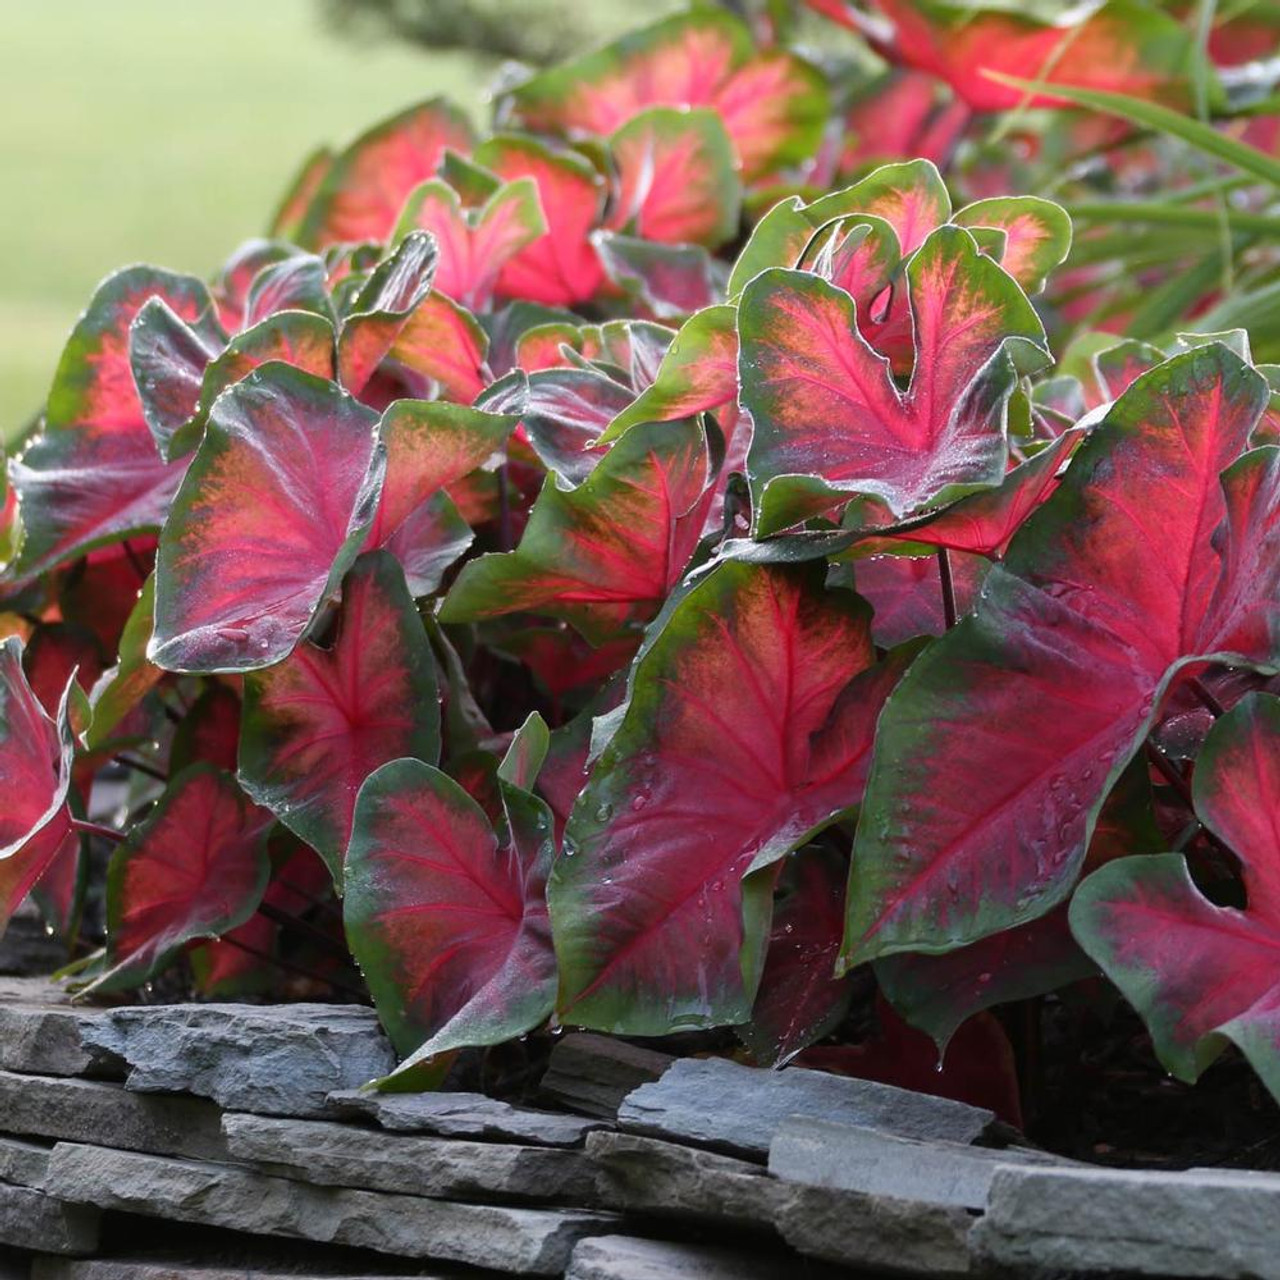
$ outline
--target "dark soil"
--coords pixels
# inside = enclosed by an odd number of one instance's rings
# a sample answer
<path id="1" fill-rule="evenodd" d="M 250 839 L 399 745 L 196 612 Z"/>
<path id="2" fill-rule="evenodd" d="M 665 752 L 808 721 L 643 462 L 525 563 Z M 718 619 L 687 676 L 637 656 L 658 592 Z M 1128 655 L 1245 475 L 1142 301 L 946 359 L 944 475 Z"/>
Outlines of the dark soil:
<path id="1" fill-rule="evenodd" d="M 1280 1110 L 1240 1053 L 1231 1048 L 1191 1086 L 1171 1078 L 1157 1061 L 1139 1018 L 1121 1001 L 1103 1019 L 1096 1010 L 1059 1003 L 1047 1003 L 1042 1021 L 1042 1062 L 1033 1107 L 1028 1108 L 1028 1137 L 1048 1149 L 1076 1159 L 1114 1166 L 1175 1169 L 1203 1166 L 1280 1171 Z"/>

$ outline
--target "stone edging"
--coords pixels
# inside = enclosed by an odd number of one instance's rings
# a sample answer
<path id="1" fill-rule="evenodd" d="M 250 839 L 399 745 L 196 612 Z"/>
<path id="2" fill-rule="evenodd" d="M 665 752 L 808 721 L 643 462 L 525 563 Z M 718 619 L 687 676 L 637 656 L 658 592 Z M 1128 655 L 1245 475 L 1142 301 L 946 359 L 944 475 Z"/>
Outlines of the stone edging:
<path id="1" fill-rule="evenodd" d="M 0 1275 L 46 1280 L 170 1280 L 282 1273 L 249 1261 L 227 1273 L 195 1257 L 189 1266 L 120 1257 L 116 1242 L 100 1257 L 99 1227 L 123 1213 L 273 1240 L 344 1246 L 366 1274 L 405 1274 L 411 1264 L 481 1268 L 468 1275 L 562 1275 L 574 1280 L 656 1280 L 663 1276 L 760 1280 L 876 1273 L 926 1276 L 1130 1273 L 1280 1279 L 1280 1176 L 1216 1171 L 1161 1173 L 1096 1169 L 1011 1145 L 988 1111 L 924 1095 L 805 1070 L 759 1071 L 721 1059 L 678 1059 L 591 1035 L 566 1036 L 556 1047 L 543 1087 L 548 1109 L 523 1108 L 475 1094 L 369 1095 L 357 1087 L 391 1064 L 390 1050 L 368 1009 L 329 1006 L 177 1006 L 103 1010 L 73 1006 L 48 983 L 0 979 Z M 313 1274 L 356 1276 L 350 1265 Z"/>

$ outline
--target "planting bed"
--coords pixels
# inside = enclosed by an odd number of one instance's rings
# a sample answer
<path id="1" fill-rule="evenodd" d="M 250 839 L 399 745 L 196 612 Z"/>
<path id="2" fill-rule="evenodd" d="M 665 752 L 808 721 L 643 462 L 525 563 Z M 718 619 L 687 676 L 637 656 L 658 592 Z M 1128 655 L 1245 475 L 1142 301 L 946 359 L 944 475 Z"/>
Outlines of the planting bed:
<path id="1" fill-rule="evenodd" d="M 815 1 L 692 7 L 569 64 L 504 78 L 488 133 L 442 99 L 427 99 L 306 162 L 269 225 L 208 280 L 130 266 L 103 281 L 67 341 L 43 413 L 15 445 L 0 488 L 0 929 L 34 972 L 0 999 L 0 1220 L 18 1272 L 91 1278 L 171 1252 L 241 1270 L 404 1267 L 571 1276 L 1115 1273 L 1280 1277 L 1280 748 L 1280 65 L 1280 21 L 1246 7 L 1112 0 L 1085 6 Z"/>

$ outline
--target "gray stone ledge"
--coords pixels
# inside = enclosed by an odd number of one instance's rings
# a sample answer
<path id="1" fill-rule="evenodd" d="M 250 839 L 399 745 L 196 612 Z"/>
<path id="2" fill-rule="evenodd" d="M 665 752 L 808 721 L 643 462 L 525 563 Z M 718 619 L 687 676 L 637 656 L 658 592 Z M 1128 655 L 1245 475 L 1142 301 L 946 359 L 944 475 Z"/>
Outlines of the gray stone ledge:
<path id="1" fill-rule="evenodd" d="M 564 1280 L 796 1280 L 798 1273 L 796 1259 L 787 1257 L 761 1258 L 730 1249 L 703 1245 L 679 1244 L 622 1236 L 602 1236 L 585 1240 L 576 1246 Z"/>
<path id="2" fill-rule="evenodd" d="M 798 1116 L 784 1120 L 770 1148 L 768 1170 L 777 1177 L 813 1185 L 976 1210 L 985 1209 L 992 1180 L 1000 1165 L 1017 1164 L 1058 1167 L 1075 1163 L 1029 1149 L 979 1147 L 944 1141 L 921 1141 L 861 1126 Z"/>
<path id="3" fill-rule="evenodd" d="M 659 1079 L 674 1060 L 672 1056 L 610 1037 L 587 1032 L 576 1032 L 562 1037 L 552 1049 L 548 1066 L 539 1087 L 544 1095 L 574 1111 L 613 1120 L 627 1095 L 643 1084 Z"/>
<path id="4" fill-rule="evenodd" d="M 0 1183 L 4 1183 L 38 1189 L 42 1186 L 46 1174 L 50 1148 L 33 1142 L 0 1136 Z"/>
<path id="5" fill-rule="evenodd" d="M 129 1067 L 127 1087 L 139 1092 L 187 1092 L 213 1099 L 227 1109 L 274 1115 L 317 1116 L 327 1115 L 326 1097 L 330 1092 L 355 1088 L 390 1072 L 396 1060 L 371 1008 L 348 1005 L 297 1004 L 270 1006 L 228 1005 L 184 1005 L 121 1008 L 105 1012 L 101 1019 L 81 1030 L 87 1047 L 122 1059 Z"/>
<path id="6" fill-rule="evenodd" d="M 1081 1168 L 1073 1169 L 1001 1167 L 992 1181 L 987 1214 L 973 1230 L 975 1256 L 988 1265 L 1029 1274 L 1043 1274 L 1053 1270 L 1086 1273 L 1124 1272 L 1151 1276 L 1221 1277 L 1228 1280 L 1280 1280 L 1280 1175 L 1213 1171 L 1178 1173 Z"/>
<path id="7" fill-rule="evenodd" d="M 484 1141 L 515 1142 L 554 1147 L 579 1147 L 589 1133 L 604 1127 L 604 1121 L 519 1107 L 477 1093 L 455 1092 L 412 1094 L 379 1093 L 368 1091 L 346 1091 L 329 1094 L 328 1104 L 340 1113 L 368 1118 L 386 1130 Z"/>
<path id="8" fill-rule="evenodd" d="M 873 1082 L 796 1068 L 773 1071 L 747 1067 L 725 1059 L 678 1059 L 657 1082 L 643 1085 L 628 1096 L 618 1113 L 619 1127 L 633 1132 L 706 1146 L 761 1160 L 766 1160 L 771 1142 L 784 1120 L 794 1115 L 833 1119 L 911 1137 L 970 1143 L 982 1136 L 995 1120 L 990 1111 Z"/>
<path id="9" fill-rule="evenodd" d="M 790 1193 L 786 1185 L 771 1177 L 757 1164 L 701 1149 L 632 1134 L 599 1131 L 587 1139 L 587 1156 L 598 1166 L 600 1195 L 607 1206 L 624 1211 L 721 1224 L 757 1232 L 772 1232 L 772 1224 Z"/>
<path id="10" fill-rule="evenodd" d="M 960 1276 L 969 1274 L 971 1261 L 968 1237 L 974 1220 L 966 1210 L 912 1201 L 785 1183 L 790 1193 L 776 1216 L 776 1224 L 784 1239 L 801 1253 L 833 1263 L 879 1274 L 930 1277 Z"/>
<path id="11" fill-rule="evenodd" d="M 222 1120 L 229 1153 L 234 1159 L 261 1164 L 267 1172 L 309 1182 L 445 1199 L 518 1200 L 592 1206 L 598 1202 L 594 1170 L 580 1151 L 386 1133 L 347 1124 L 228 1114 Z"/>
<path id="12" fill-rule="evenodd" d="M 617 1233 L 617 1217 L 589 1211 L 560 1211 L 466 1204 L 360 1190 L 314 1187 L 232 1166 L 185 1161 L 63 1143 L 53 1151 L 45 1186 L 50 1194 L 73 1203 L 268 1236 L 280 1236 L 368 1249 L 397 1257 L 454 1261 L 516 1274 L 558 1275 L 565 1269 L 574 1246 L 589 1235 Z"/>
<path id="13" fill-rule="evenodd" d="M 219 1109 L 205 1100 L 182 1097 L 149 1097 L 128 1092 L 122 1085 L 101 1081 L 25 1075 L 0 1071 L 0 1130 L 11 1134 L 77 1142 L 200 1159 L 226 1159 L 226 1149 L 221 1130 Z"/>
<path id="14" fill-rule="evenodd" d="M 274 1264 L 238 1266 L 158 1261 L 138 1258 L 81 1260 L 37 1258 L 31 1266 L 29 1280 L 278 1280 L 388 1280 L 392 1277 L 415 1277 L 419 1280 L 458 1280 L 458 1273 L 418 1270 L 407 1272 L 401 1269 L 380 1272 L 306 1269 Z M 497 1276 L 492 1272 L 467 1272 L 468 1280 L 483 1280 L 487 1276 Z"/>
<path id="15" fill-rule="evenodd" d="M 83 1032 L 103 1016 L 103 1011 L 73 1006 L 64 990 L 44 979 L 26 978 L 0 978 L 0 1070 L 60 1076 L 96 1075 L 121 1076 L 123 1065 L 115 1056 L 88 1048 L 83 1041 Z"/>
<path id="16" fill-rule="evenodd" d="M 59 1199 L 32 1188 L 0 1185 L 0 1245 L 57 1254 L 91 1254 L 98 1246 L 99 1212 L 93 1207 L 64 1203 Z"/>

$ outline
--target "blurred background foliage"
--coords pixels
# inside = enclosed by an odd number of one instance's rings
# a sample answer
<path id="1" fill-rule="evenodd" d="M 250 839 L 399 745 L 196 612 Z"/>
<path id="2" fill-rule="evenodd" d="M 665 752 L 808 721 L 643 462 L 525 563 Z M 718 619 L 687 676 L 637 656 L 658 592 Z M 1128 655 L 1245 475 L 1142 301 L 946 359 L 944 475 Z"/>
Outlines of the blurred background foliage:
<path id="1" fill-rule="evenodd" d="M 122 264 L 140 261 L 205 275 L 244 239 L 261 232 L 299 159 L 320 143 L 340 140 L 415 99 L 445 93 L 481 118 L 487 89 L 503 56 L 545 57 L 612 36 L 634 22 L 677 6 L 646 2 L 642 12 L 617 0 L 593 0 L 570 24 L 557 0 L 450 0 L 393 4 L 330 0 L 88 0 L 0 0 L 0 241 L 5 247 L 0 283 L 0 438 L 15 436 L 43 398 L 66 334 L 101 278 Z M 507 25 L 522 38 L 481 55 L 464 46 L 494 42 L 502 9 L 523 15 Z M 476 18 L 469 28 L 440 18 L 463 13 Z"/>
<path id="2" fill-rule="evenodd" d="M 44 397 L 64 337 L 100 279 L 135 260 L 206 276 L 241 241 L 261 232 L 297 163 L 320 143 L 340 143 L 387 114 L 432 95 L 447 95 L 483 122 L 489 89 L 510 59 L 545 65 L 682 7 L 678 0 L 399 0 L 58 0 L 0 0 L 0 228 L 6 255 L 0 277 L 0 440 L 16 438 Z M 1077 241 L 1070 266 L 1093 269 L 1079 289 L 1146 270 L 1139 306 L 1128 315 L 1090 317 L 1093 325 L 1115 319 L 1132 337 L 1160 340 L 1197 299 L 1211 298 L 1197 327 L 1251 326 L 1260 356 L 1280 359 L 1280 283 L 1274 258 L 1274 183 L 1259 196 L 1255 181 L 1164 125 L 1138 127 L 1120 145 L 1149 150 L 1151 180 L 1143 185 L 1141 163 L 1126 166 L 1138 185 L 1110 190 L 1106 150 L 1117 143 L 1113 124 L 1019 110 L 974 121 L 961 163 L 999 175 L 998 191 L 1033 192 L 1066 202 L 1076 221 Z M 794 0 L 719 0 L 796 43 L 851 87 L 850 118 L 880 90 L 880 62 L 857 37 Z M 1167 10 L 1205 37 L 1213 24 L 1249 18 L 1280 32 L 1280 0 L 1143 0 Z M 952 0 L 947 11 L 988 8 L 1047 19 L 1063 18 L 1071 0 Z M 1068 146 L 1076 129 L 1102 129 L 1095 155 Z M 876 119 L 871 137 L 902 133 L 903 121 Z M 1254 109 L 1275 113 L 1273 74 Z M 1270 152 L 1280 145 L 1274 133 L 1253 141 Z M 1254 58 L 1265 53 L 1265 35 L 1253 37 Z"/>

